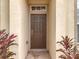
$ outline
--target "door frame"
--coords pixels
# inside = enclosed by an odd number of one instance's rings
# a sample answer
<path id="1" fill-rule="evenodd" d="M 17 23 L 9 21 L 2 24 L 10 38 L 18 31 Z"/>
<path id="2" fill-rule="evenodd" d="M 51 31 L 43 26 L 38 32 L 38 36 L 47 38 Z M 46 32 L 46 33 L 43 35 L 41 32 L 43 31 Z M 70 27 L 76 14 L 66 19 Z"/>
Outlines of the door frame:
<path id="1" fill-rule="evenodd" d="M 47 51 L 48 50 L 47 48 L 48 42 L 47 44 L 48 38 L 48 11 L 46 12 L 30 12 L 30 7 L 34 5 L 29 5 L 29 51 Z M 32 14 L 46 14 L 47 15 L 46 18 L 46 49 L 31 49 L 31 17 L 30 19 L 31 15 Z M 48 5 L 44 5 L 46 6 L 48 7 Z M 38 6 L 39 5 L 36 5 L 34 6 Z M 40 6 L 44 6 L 42 5 L 40 5 Z"/>

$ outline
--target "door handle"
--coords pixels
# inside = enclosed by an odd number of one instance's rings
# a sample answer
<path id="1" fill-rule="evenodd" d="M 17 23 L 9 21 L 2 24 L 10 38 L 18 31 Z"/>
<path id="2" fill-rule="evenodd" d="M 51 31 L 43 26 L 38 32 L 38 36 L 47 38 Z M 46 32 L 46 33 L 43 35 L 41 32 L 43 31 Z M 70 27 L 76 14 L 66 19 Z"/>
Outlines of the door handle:
<path id="1" fill-rule="evenodd" d="M 30 43 L 28 42 L 30 41 L 26 41 L 26 44 Z"/>

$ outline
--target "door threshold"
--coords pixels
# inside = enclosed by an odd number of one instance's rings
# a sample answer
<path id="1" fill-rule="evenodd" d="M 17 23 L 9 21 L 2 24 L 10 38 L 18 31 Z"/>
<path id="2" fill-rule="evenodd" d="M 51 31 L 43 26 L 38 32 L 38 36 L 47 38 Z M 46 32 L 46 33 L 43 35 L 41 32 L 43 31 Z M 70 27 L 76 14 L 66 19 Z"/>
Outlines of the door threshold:
<path id="1" fill-rule="evenodd" d="M 30 51 L 49 51 L 46 49 L 30 49 Z"/>

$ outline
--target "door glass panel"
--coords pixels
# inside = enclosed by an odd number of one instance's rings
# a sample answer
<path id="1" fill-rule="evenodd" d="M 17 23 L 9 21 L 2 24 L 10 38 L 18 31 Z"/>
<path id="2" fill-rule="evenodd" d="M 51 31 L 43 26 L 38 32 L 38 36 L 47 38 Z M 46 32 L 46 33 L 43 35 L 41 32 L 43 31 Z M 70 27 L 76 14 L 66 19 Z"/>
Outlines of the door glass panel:
<path id="1" fill-rule="evenodd" d="M 40 49 L 38 48 L 42 49 L 46 48 L 46 14 L 31 14 L 31 34 L 32 32 L 31 37 L 31 48 L 36 49 Z"/>

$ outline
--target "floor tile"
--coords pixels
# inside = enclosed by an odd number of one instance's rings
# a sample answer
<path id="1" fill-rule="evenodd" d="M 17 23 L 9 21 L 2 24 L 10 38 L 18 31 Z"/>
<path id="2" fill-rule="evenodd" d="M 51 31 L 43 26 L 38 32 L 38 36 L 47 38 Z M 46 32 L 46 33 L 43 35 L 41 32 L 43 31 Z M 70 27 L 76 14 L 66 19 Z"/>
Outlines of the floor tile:
<path id="1" fill-rule="evenodd" d="M 49 53 L 45 51 L 30 51 L 28 54 L 28 55 L 26 59 L 50 59 Z"/>

